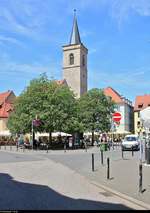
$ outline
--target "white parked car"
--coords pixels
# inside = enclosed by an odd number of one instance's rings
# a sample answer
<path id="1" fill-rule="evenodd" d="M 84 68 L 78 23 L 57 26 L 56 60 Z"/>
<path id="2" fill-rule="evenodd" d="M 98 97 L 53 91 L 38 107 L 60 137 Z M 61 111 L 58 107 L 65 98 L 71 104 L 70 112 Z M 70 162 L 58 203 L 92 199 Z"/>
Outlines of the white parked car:
<path id="1" fill-rule="evenodd" d="M 133 150 L 139 150 L 139 143 L 138 136 L 136 135 L 126 135 L 122 143 L 122 148 L 123 152 L 125 150 L 132 150 L 133 147 Z"/>

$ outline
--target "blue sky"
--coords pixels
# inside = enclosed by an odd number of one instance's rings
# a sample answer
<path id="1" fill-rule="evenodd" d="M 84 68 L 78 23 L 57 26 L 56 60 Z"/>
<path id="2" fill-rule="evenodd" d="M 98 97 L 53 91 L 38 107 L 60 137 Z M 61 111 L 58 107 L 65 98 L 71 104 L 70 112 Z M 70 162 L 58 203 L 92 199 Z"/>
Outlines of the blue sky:
<path id="1" fill-rule="evenodd" d="M 62 46 L 70 44 L 69 43 L 73 22 L 73 9 L 77 8 L 77 20 L 82 43 L 88 48 L 88 89 L 95 88 L 105 88 L 109 85 L 120 94 L 131 100 L 134 105 L 136 95 L 150 94 L 150 0 L 59 0 L 0 0 L 0 92 L 4 92 L 12 89 L 17 96 L 28 86 L 31 79 L 39 77 L 41 73 L 46 72 L 49 78 L 53 77 L 57 80 L 62 79 Z"/>

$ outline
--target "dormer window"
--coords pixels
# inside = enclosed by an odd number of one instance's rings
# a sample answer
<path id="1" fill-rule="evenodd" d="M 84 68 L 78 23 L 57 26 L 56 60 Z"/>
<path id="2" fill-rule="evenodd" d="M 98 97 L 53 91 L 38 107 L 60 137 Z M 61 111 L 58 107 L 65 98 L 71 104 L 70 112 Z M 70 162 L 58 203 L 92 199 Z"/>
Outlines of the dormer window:
<path id="1" fill-rule="evenodd" d="M 142 108 L 143 106 L 143 104 L 139 104 L 138 107 L 138 108 Z"/>
<path id="2" fill-rule="evenodd" d="M 69 56 L 69 61 L 70 65 L 73 65 L 74 63 L 74 55 L 71 53 Z"/>

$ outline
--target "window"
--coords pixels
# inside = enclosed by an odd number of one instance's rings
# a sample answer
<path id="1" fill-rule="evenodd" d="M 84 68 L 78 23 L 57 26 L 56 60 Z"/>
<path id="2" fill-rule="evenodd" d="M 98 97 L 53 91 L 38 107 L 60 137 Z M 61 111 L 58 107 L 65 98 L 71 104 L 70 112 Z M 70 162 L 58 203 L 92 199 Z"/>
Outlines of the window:
<path id="1" fill-rule="evenodd" d="M 83 55 L 82 58 L 82 65 L 85 66 L 85 55 Z"/>
<path id="2" fill-rule="evenodd" d="M 69 56 L 69 61 L 70 65 L 74 64 L 74 55 L 71 53 Z"/>
<path id="3" fill-rule="evenodd" d="M 117 105 L 117 111 L 120 112 L 120 105 Z"/>
<path id="4" fill-rule="evenodd" d="M 142 108 L 143 106 L 143 104 L 139 104 L 138 107 L 138 108 Z"/>
<path id="5" fill-rule="evenodd" d="M 129 137 L 125 137 L 124 141 L 132 141 L 130 142 L 134 141 L 137 141 L 137 138 L 135 137 L 129 136 L 131 137 L 127 136 Z"/>
<path id="6" fill-rule="evenodd" d="M 137 124 L 137 126 L 140 126 L 140 121 L 138 121 Z"/>

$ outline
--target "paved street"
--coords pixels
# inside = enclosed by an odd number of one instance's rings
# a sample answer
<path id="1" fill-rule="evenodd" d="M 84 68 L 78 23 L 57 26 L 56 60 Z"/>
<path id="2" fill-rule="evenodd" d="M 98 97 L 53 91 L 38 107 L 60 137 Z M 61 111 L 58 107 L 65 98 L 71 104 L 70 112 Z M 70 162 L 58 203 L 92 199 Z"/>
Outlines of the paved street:
<path id="1" fill-rule="evenodd" d="M 150 173 L 150 166 L 143 166 L 143 188 L 147 190 L 141 194 L 138 193 L 138 158 L 139 152 L 135 152 L 133 158 L 131 152 L 125 152 L 123 160 L 119 148 L 117 148 L 113 151 L 104 152 L 104 163 L 102 166 L 99 150 L 97 147 L 91 148 L 86 151 L 84 150 L 68 150 L 65 152 L 62 150 L 45 152 L 47 151 L 39 151 L 25 150 L 25 153 L 20 148 L 17 153 L 15 146 L 11 151 L 8 146 L 5 151 L 3 146 L 0 151 L 0 172 L 1 179 L 0 186 L 2 192 L 0 196 L 0 210 L 6 210 L 23 209 L 28 210 L 67 209 L 71 210 L 76 209 L 96 209 L 94 210 L 103 209 L 150 209 L 150 203 L 149 199 L 150 195 L 149 181 Z M 110 180 L 106 180 L 106 158 L 110 157 Z M 95 165 L 94 172 L 92 172 L 91 158 L 91 153 L 94 153 Z"/>

